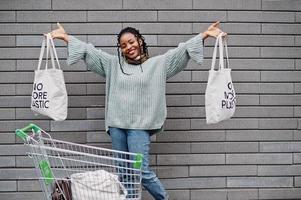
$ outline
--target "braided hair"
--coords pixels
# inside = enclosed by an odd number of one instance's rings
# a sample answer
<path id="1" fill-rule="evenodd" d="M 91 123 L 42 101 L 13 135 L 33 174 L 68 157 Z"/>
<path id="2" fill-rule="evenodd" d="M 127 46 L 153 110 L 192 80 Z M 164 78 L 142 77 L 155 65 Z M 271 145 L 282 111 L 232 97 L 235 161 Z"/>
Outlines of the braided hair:
<path id="1" fill-rule="evenodd" d="M 136 29 L 132 27 L 127 27 L 123 29 L 119 32 L 119 33 L 117 37 L 117 50 L 119 62 L 120 68 L 122 72 L 123 73 L 129 75 L 129 74 L 124 72 L 121 62 L 121 60 L 120 56 L 124 57 L 123 53 L 121 53 L 120 48 L 120 40 L 122 35 L 126 33 L 130 33 L 134 35 L 136 38 L 137 39 L 140 51 L 140 55 L 144 54 L 148 56 L 148 47 L 146 41 L 145 43 L 145 38 L 140 34 L 139 30 Z M 139 40 L 143 41 L 142 42 L 142 51 L 141 53 L 141 48 Z M 141 72 L 142 70 L 143 72 L 141 65 L 140 63 Z M 141 57 L 140 58 L 141 60 Z"/>

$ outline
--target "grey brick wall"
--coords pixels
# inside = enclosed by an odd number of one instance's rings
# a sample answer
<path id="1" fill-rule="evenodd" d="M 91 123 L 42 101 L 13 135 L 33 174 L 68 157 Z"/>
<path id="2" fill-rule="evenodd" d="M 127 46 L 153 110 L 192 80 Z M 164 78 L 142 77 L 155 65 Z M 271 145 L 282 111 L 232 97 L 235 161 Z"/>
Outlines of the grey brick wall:
<path id="1" fill-rule="evenodd" d="M 37 66 L 41 36 L 55 27 L 58 20 L 69 33 L 75 35 L 84 41 L 88 41 L 110 53 L 116 53 L 116 35 L 123 26 L 134 26 L 144 34 L 149 45 L 151 55 L 158 55 L 205 29 L 214 21 L 221 20 L 221 26 L 229 35 L 228 45 L 233 78 L 238 97 L 238 107 L 233 119 L 214 125 L 206 125 L 205 120 L 204 95 L 214 40 L 209 38 L 206 42 L 204 64 L 200 66 L 191 61 L 185 70 L 168 81 L 167 90 L 168 117 L 165 127 L 165 133 L 152 137 L 151 164 L 167 189 L 172 200 L 239 200 L 262 199 L 301 199 L 301 41 L 301 0 L 120 0 L 72 0 L 68 1 L 56 0 L 0 0 L 0 200 L 40 200 L 42 196 L 38 183 L 34 177 L 33 163 L 26 155 L 24 145 L 14 134 L 14 129 L 22 127 L 31 122 L 38 124 L 56 138 L 69 141 L 110 147 L 110 138 L 104 132 L 104 100 L 105 90 L 104 79 L 88 71 L 82 61 L 70 68 L 64 63 L 67 55 L 66 46 L 62 41 L 56 41 L 58 52 L 65 75 L 69 97 L 69 118 L 63 122 L 54 122 L 44 117 L 34 116 L 30 110 L 30 97 L 33 78 L 33 71 Z M 143 200 L 151 200 L 150 195 L 144 192 Z"/>

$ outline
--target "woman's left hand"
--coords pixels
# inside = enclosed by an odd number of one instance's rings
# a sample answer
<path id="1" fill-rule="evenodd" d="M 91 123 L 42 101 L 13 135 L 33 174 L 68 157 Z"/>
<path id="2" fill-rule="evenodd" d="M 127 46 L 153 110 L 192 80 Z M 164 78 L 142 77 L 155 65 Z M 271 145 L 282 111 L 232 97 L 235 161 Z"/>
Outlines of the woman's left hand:
<path id="1" fill-rule="evenodd" d="M 205 39 L 209 37 L 213 37 L 217 38 L 217 37 L 220 33 L 224 33 L 222 35 L 223 37 L 228 35 L 227 34 L 227 33 L 222 31 L 219 27 L 220 22 L 218 21 L 216 22 L 209 26 L 209 27 L 206 31 L 201 34 L 203 34 L 203 38 Z"/>

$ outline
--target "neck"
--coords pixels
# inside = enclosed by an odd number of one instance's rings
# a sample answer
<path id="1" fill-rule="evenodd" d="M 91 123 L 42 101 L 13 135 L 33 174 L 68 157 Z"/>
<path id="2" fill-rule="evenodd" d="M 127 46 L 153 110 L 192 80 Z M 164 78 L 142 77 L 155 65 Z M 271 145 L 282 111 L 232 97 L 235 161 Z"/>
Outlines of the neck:
<path id="1" fill-rule="evenodd" d="M 126 58 L 126 62 L 130 64 L 137 65 L 141 64 L 146 61 L 149 57 L 147 54 L 143 54 L 141 55 L 140 55 L 133 59 Z"/>

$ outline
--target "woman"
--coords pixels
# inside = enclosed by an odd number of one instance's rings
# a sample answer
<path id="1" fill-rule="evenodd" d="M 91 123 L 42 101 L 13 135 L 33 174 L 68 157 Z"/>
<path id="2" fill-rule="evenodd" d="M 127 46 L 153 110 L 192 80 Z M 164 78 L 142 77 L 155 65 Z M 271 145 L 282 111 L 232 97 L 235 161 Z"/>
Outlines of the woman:
<path id="1" fill-rule="evenodd" d="M 70 65 L 81 59 L 83 59 L 89 69 L 106 78 L 106 95 L 105 124 L 106 130 L 111 136 L 113 149 L 118 150 L 137 153 L 141 153 L 144 155 L 142 167 L 142 184 L 156 200 L 160 200 L 169 199 L 166 191 L 154 172 L 149 169 L 149 156 L 150 136 L 162 130 L 163 124 L 166 118 L 166 100 L 165 96 L 166 80 L 181 71 L 185 68 L 190 57 L 201 65 L 203 58 L 203 41 L 209 37 L 216 37 L 222 32 L 218 27 L 220 22 L 215 22 L 204 32 L 197 35 L 184 43 L 180 43 L 178 47 L 170 50 L 164 54 L 150 58 L 148 52 L 147 45 L 143 36 L 135 28 L 129 27 L 122 30 L 118 35 L 118 56 L 108 54 L 96 48 L 91 44 L 87 44 L 66 33 L 63 27 L 59 24 L 57 29 L 50 33 L 53 38 L 61 39 L 68 43 L 68 54 L 67 63 Z"/>

